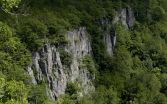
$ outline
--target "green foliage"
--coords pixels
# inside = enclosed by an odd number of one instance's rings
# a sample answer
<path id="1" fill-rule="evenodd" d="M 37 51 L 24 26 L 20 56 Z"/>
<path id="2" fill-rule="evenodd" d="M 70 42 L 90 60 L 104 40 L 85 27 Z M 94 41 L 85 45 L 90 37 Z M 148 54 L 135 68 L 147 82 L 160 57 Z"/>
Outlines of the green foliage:
<path id="1" fill-rule="evenodd" d="M 83 57 L 82 61 L 82 65 L 79 66 L 85 68 L 93 75 L 97 73 L 95 72 L 98 70 L 96 70 L 94 61 L 90 55 L 87 55 Z"/>
<path id="2" fill-rule="evenodd" d="M 21 82 L 13 81 L 15 80 L 11 81 L 8 81 L 5 79 L 1 77 L 0 80 L 1 84 L 0 85 L 1 96 L 0 94 L 0 101 L 4 103 L 5 104 L 28 104 L 27 97 L 28 99 L 28 91 L 25 85 L 26 84 L 22 84 L 24 83 L 20 81 Z"/>
<path id="3" fill-rule="evenodd" d="M 105 44 L 104 43 L 103 28 L 103 27 L 96 24 L 89 24 L 88 27 L 89 33 L 90 31 L 92 41 L 92 45 L 93 55 L 95 56 L 94 58 L 99 68 L 98 67 L 99 71 L 103 71 L 107 69 L 111 68 L 111 57 L 107 54 L 105 53 L 107 53 Z"/>
<path id="4" fill-rule="evenodd" d="M 6 90 L 5 97 L 6 98 L 14 99 L 19 101 L 25 104 L 29 102 L 27 102 L 27 95 L 28 95 L 27 91 L 28 93 L 27 89 L 23 83 L 24 82 L 9 81 L 11 82 L 7 82 L 5 89 Z"/>
<path id="5" fill-rule="evenodd" d="M 45 11 L 47 12 L 46 14 L 42 14 L 42 16 L 41 16 L 44 23 L 47 26 L 48 32 L 49 33 L 45 34 L 46 36 L 49 40 L 49 42 L 57 46 L 61 45 L 62 46 L 67 44 L 68 42 L 66 38 L 66 33 L 68 28 L 70 28 L 71 24 L 66 20 L 63 18 L 58 17 L 55 13 L 49 11 Z M 50 18 L 47 18 L 48 17 Z"/>
<path id="6" fill-rule="evenodd" d="M 123 98 L 122 102 L 125 103 L 131 102 L 136 103 L 147 103 L 151 102 L 153 103 L 155 98 L 160 94 L 162 94 L 159 91 L 161 87 L 161 85 L 158 78 L 155 75 L 151 74 L 147 74 L 143 73 L 145 74 L 137 75 L 133 76 L 129 81 L 128 79 L 125 87 L 125 89 L 122 94 L 122 100 Z"/>
<path id="7" fill-rule="evenodd" d="M 49 42 L 57 47 L 64 46 L 68 43 L 66 35 L 66 32 L 72 29 L 82 26 L 86 26 L 91 36 L 92 48 L 94 57 L 86 56 L 82 59 L 82 63 L 81 67 L 85 67 L 92 74 L 96 73 L 96 84 L 95 82 L 96 91 L 82 98 L 78 98 L 78 92 L 80 91 L 79 84 L 75 83 L 68 83 L 67 85 L 66 94 L 57 100 L 57 104 L 138 104 L 166 104 L 167 100 L 167 81 L 166 73 L 167 71 L 167 19 L 166 21 L 167 0 L 90 0 L 22 0 L 23 7 L 17 8 L 21 1 L 19 0 L 0 0 L 0 4 L 3 9 L 8 12 L 17 11 L 21 11 L 30 14 L 26 16 L 18 15 L 14 17 L 7 14 L 4 15 L 4 11 L 0 11 L 1 15 L 0 20 L 5 23 L 0 22 L 0 71 L 3 75 L 0 79 L 0 101 L 5 104 L 28 104 L 26 103 L 35 104 L 46 104 L 51 103 L 46 94 L 44 85 L 39 85 L 30 87 L 29 95 L 27 95 L 28 91 L 25 85 L 30 81 L 24 69 L 28 66 L 31 61 L 31 56 L 29 51 L 33 52 L 38 50 L 45 44 Z M 123 25 L 118 24 L 117 26 L 102 26 L 99 22 L 99 20 L 108 18 L 110 22 L 115 15 L 115 11 L 131 6 L 134 11 L 136 19 L 136 23 L 131 29 L 125 29 Z M 115 29 L 117 36 L 117 41 L 113 56 L 112 57 L 107 54 L 104 42 L 104 31 L 107 29 Z M 72 61 L 72 57 L 70 53 L 60 49 L 60 55 L 63 65 L 71 66 Z"/>
<path id="8" fill-rule="evenodd" d="M 5 85 L 5 79 L 4 78 L 0 78 L 0 99 L 2 99 L 5 93 L 4 89 Z"/>
<path id="9" fill-rule="evenodd" d="M 46 85 L 42 84 L 40 85 L 35 85 L 31 86 L 30 90 L 31 88 L 31 90 L 28 95 L 28 100 L 30 104 L 35 104 L 33 103 L 38 104 L 50 104 L 51 101 L 50 100 L 47 95 L 46 89 Z"/>
<path id="10" fill-rule="evenodd" d="M 42 47 L 45 41 L 45 39 L 47 32 L 48 31 L 46 26 L 41 22 L 38 20 L 34 18 L 33 19 L 29 19 L 23 22 L 25 23 L 22 23 L 22 27 L 20 27 L 19 32 L 19 36 L 21 39 L 21 41 L 25 42 L 27 47 L 29 48 L 29 50 L 33 51 L 37 50 L 41 47 Z"/>
<path id="11" fill-rule="evenodd" d="M 79 102 L 79 94 L 77 93 L 79 93 L 81 89 L 79 85 L 79 83 L 75 82 L 68 82 L 67 85 L 66 92 L 65 90 L 66 94 L 62 95 L 57 99 L 56 104 L 77 104 L 75 103 Z"/>
<path id="12" fill-rule="evenodd" d="M 28 78 L 23 69 L 24 67 L 30 63 L 30 53 L 26 49 L 23 44 L 22 45 L 18 38 L 13 36 L 12 31 L 13 30 L 6 25 L 1 22 L 0 23 L 0 36 L 4 38 L 0 43 L 0 58 L 1 56 L 0 64 L 0 68 L 1 72 L 7 76 L 7 78 L 11 79 L 20 80 L 24 80 Z"/>
<path id="13" fill-rule="evenodd" d="M 63 49 L 60 48 L 59 50 L 60 54 L 60 58 L 63 65 L 70 66 L 72 62 L 72 57 L 71 53 L 68 52 Z"/>
<path id="14" fill-rule="evenodd" d="M 92 95 L 88 95 L 82 98 L 79 104 L 119 104 L 119 100 L 120 100 L 117 94 L 118 93 L 114 91 L 112 87 L 108 89 L 107 89 L 103 86 L 99 86 L 96 91 L 95 93 L 89 93 Z"/>
<path id="15" fill-rule="evenodd" d="M 155 12 L 152 13 L 153 17 L 154 20 L 158 20 L 158 21 L 163 19 L 164 17 L 165 19 L 165 11 L 162 7 L 158 6 L 159 7 L 156 7 L 152 10 Z"/>
<path id="16" fill-rule="evenodd" d="M 0 33 L 1 39 L 0 37 L 1 41 L 2 42 L 6 41 L 12 36 L 12 32 L 10 28 L 5 24 L 1 22 L 0 23 Z"/>
<path id="17" fill-rule="evenodd" d="M 161 92 L 165 94 L 166 96 L 167 94 L 167 83 L 166 78 L 167 80 L 167 74 L 165 73 L 163 74 L 161 74 L 160 78 L 161 86 L 162 84 L 161 91 Z"/>
<path id="18" fill-rule="evenodd" d="M 1 0 L 0 3 L 4 9 L 8 10 L 6 11 L 10 10 L 9 11 L 15 7 L 19 7 L 18 6 L 21 1 L 22 0 Z"/>
<path id="19" fill-rule="evenodd" d="M 57 100 L 56 104 L 75 104 L 76 102 L 76 101 L 72 99 L 69 95 L 65 94 L 67 95 L 62 96 Z"/>
<path id="20" fill-rule="evenodd" d="M 66 93 L 70 95 L 77 94 L 80 90 L 79 84 L 76 82 L 71 82 L 67 83 Z"/>

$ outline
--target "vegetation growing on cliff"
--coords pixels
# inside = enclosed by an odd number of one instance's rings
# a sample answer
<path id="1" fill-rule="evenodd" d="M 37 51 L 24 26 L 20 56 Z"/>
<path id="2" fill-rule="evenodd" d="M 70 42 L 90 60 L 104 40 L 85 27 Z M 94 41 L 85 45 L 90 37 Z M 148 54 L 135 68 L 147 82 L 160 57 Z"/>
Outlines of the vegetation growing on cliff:
<path id="1" fill-rule="evenodd" d="M 5 104 L 48 104 L 52 103 L 47 97 L 43 85 L 37 85 L 35 86 L 30 84 L 30 79 L 26 72 L 26 68 L 31 62 L 31 53 L 40 49 L 45 43 L 49 42 L 57 46 L 69 43 L 64 35 L 66 31 L 82 26 L 86 26 L 91 36 L 94 59 L 92 59 L 87 55 L 83 60 L 87 68 L 90 72 L 95 73 L 95 68 L 90 65 L 95 63 L 98 70 L 98 74 L 96 74 L 96 80 L 95 84 L 96 90 L 88 95 L 81 98 L 74 96 L 77 89 L 74 84 L 68 84 L 67 94 L 60 99 L 63 104 L 142 104 L 167 104 L 167 22 L 166 18 L 167 4 L 167 0 L 90 0 L 14 0 L 0 0 L 0 4 L 1 8 L 0 13 L 0 85 L 0 103 Z M 116 12 L 123 8 L 128 8 L 131 7 L 135 14 L 136 21 L 135 25 L 128 30 L 126 29 L 120 24 L 115 27 L 118 37 L 116 46 L 114 50 L 114 54 L 111 58 L 107 53 L 103 38 L 104 37 L 102 33 L 104 28 L 97 23 L 98 20 L 107 18 L 111 21 Z M 71 55 L 63 51 L 60 57 L 61 57 L 64 63 L 71 64 Z"/>

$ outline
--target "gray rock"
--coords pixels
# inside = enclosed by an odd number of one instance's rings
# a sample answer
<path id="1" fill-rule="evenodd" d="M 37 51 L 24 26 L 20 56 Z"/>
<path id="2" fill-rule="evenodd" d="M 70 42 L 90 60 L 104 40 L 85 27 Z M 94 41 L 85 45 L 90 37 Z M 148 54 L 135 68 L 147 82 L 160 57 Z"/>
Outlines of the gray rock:
<path id="1" fill-rule="evenodd" d="M 135 18 L 134 13 L 131 8 L 127 8 L 127 24 L 129 28 L 133 26 L 135 22 Z"/>
<path id="2" fill-rule="evenodd" d="M 133 12 L 131 8 L 123 8 L 125 9 L 121 9 L 118 13 L 117 11 L 117 15 L 116 15 L 113 20 L 113 24 L 115 24 L 121 22 L 122 25 L 126 27 L 124 28 L 128 28 L 127 29 L 133 26 L 135 21 L 134 13 Z"/>
<path id="3" fill-rule="evenodd" d="M 67 36 L 69 43 L 65 48 L 64 46 L 65 51 L 66 51 L 72 54 L 72 64 L 68 67 L 64 67 L 61 60 L 59 51 L 56 47 L 49 44 L 46 44 L 42 49 L 37 52 L 36 51 L 33 55 L 33 61 L 32 65 L 28 67 L 28 72 L 32 79 L 32 84 L 37 84 L 41 82 L 47 82 L 48 84 L 47 88 L 46 88 L 48 96 L 52 99 L 54 100 L 58 97 L 63 94 L 65 94 L 66 87 L 68 82 L 79 82 L 81 87 L 83 88 L 83 92 L 82 90 L 81 95 L 86 94 L 90 91 L 94 91 L 94 86 L 92 82 L 95 78 L 95 76 L 91 77 L 89 76 L 92 76 L 88 70 L 80 67 L 81 62 L 82 58 L 86 55 L 91 55 L 92 51 L 90 38 L 87 36 L 89 36 L 86 30 L 87 29 L 83 27 L 67 33 Z"/>
<path id="4" fill-rule="evenodd" d="M 106 23 L 105 25 L 107 26 L 107 29 L 104 33 L 104 42 L 106 45 L 108 54 L 111 56 L 113 55 L 113 50 L 116 44 L 116 37 L 117 39 L 116 35 L 116 32 L 114 28 L 112 28 L 111 29 L 111 25 L 114 27 L 116 27 L 113 25 L 117 25 L 115 24 L 120 23 L 127 29 L 131 28 L 134 24 L 135 20 L 134 14 L 131 8 L 124 8 L 117 12 L 117 14 L 114 18 L 112 22 L 113 23 L 109 22 L 108 23 L 108 19 L 107 22 L 106 19 L 101 21 L 103 21 L 103 24 Z M 106 22 L 104 22 L 105 20 Z"/>
<path id="5" fill-rule="evenodd" d="M 29 75 L 31 78 L 33 84 L 36 85 L 37 84 L 36 80 L 34 76 L 34 73 L 30 65 L 29 67 L 28 65 L 27 70 L 27 71 Z"/>
<path id="6" fill-rule="evenodd" d="M 37 84 L 41 82 L 48 82 L 46 83 L 47 85 L 46 90 L 49 97 L 54 100 L 58 97 L 63 94 L 65 94 L 66 87 L 68 82 L 78 82 L 83 90 L 80 94 L 81 95 L 87 94 L 88 92 L 96 90 L 95 89 L 95 88 L 92 81 L 95 79 L 95 75 L 93 75 L 85 68 L 79 66 L 83 64 L 81 60 L 87 55 L 92 55 L 92 50 L 91 43 L 89 35 L 84 27 L 79 28 L 72 31 L 67 32 L 67 38 L 69 42 L 68 45 L 63 47 L 64 50 L 68 52 L 72 55 L 72 59 L 71 57 L 72 63 L 68 66 L 62 65 L 62 59 L 60 58 L 60 54 L 57 47 L 53 45 L 47 44 L 40 50 L 37 52 L 33 53 L 32 57 L 33 61 L 31 65 L 27 68 L 27 71 L 31 78 L 32 78 L 32 82 L 33 84 Z M 133 12 L 130 8 L 126 8 L 119 11 L 112 21 L 106 18 L 100 20 L 101 25 L 105 26 L 106 28 L 103 33 L 104 35 L 104 42 L 106 46 L 108 54 L 111 56 L 113 55 L 113 50 L 116 44 L 116 32 L 113 26 L 119 22 L 121 22 L 127 29 L 133 26 L 135 19 Z"/>

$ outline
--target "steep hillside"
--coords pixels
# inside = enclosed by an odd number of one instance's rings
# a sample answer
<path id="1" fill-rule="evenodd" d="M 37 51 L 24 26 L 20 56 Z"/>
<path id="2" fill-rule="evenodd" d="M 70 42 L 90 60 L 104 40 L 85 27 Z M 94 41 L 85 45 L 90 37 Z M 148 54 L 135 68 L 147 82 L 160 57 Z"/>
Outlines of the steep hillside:
<path id="1" fill-rule="evenodd" d="M 0 0 L 1 9 L 0 10 L 0 104 L 84 104 L 167 104 L 167 21 L 166 17 L 167 5 L 167 0 L 93 0 Z"/>

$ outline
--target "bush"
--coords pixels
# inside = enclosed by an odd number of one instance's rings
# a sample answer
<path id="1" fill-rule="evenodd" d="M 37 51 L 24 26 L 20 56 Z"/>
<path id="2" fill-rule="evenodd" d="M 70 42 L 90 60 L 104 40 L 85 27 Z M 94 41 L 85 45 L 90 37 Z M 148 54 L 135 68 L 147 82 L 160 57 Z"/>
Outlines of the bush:
<path id="1" fill-rule="evenodd" d="M 11 36 L 12 38 L 12 29 L 7 25 L 1 22 L 0 23 L 0 38 L 1 36 L 0 40 L 0 44 L 3 42 L 7 41 Z"/>
<path id="2" fill-rule="evenodd" d="M 72 62 L 72 55 L 68 52 L 63 49 L 59 49 L 60 57 L 61 61 L 63 65 L 70 66 Z"/>
<path id="3" fill-rule="evenodd" d="M 66 91 L 65 92 L 70 95 L 77 94 L 80 90 L 79 84 L 76 82 L 68 82 L 67 85 Z"/>
<path id="4" fill-rule="evenodd" d="M 49 102 L 50 100 L 47 95 L 46 89 L 46 85 L 44 84 L 40 84 L 42 85 L 34 85 L 30 87 L 30 90 L 28 98 L 29 103 L 32 104 L 36 103 L 37 104 L 49 104 L 45 102 Z"/>
<path id="5" fill-rule="evenodd" d="M 49 41 L 52 42 L 50 43 L 55 45 L 58 46 L 65 46 L 68 42 L 66 35 L 65 31 L 66 32 L 67 31 L 62 29 L 64 28 L 56 26 L 52 25 L 54 26 L 50 26 L 48 27 L 49 33 L 49 37 L 48 35 Z"/>
<path id="6" fill-rule="evenodd" d="M 165 11 L 162 7 L 158 6 L 154 8 L 152 14 L 153 19 L 156 21 L 163 20 L 161 19 L 165 18 Z"/>
<path id="7" fill-rule="evenodd" d="M 111 86 L 109 89 L 108 89 L 103 86 L 99 86 L 96 90 L 96 92 L 92 93 L 90 93 L 90 95 L 85 96 L 82 98 L 81 99 L 79 102 L 79 104 L 119 104 L 120 102 L 120 100 L 116 91 L 115 92 Z"/>
<path id="8" fill-rule="evenodd" d="M 1 77 L 0 80 L 1 84 L 0 85 L 0 101 L 1 99 L 0 103 L 3 102 L 3 104 L 16 104 L 14 103 L 21 104 L 28 104 L 27 97 L 28 99 L 28 90 L 25 85 L 22 81 L 18 81 L 12 80 L 14 81 L 8 81 L 5 79 Z"/>
<path id="9" fill-rule="evenodd" d="M 20 37 L 22 42 L 24 42 L 29 49 L 29 50 L 34 51 L 38 50 L 42 45 L 43 47 L 43 45 L 46 40 L 45 41 L 46 37 L 48 31 L 47 28 L 43 23 L 38 20 L 34 18 L 32 19 L 24 20 L 24 23 L 20 25 L 22 25 L 22 27 L 20 27 L 19 33 L 19 37 Z"/>
<path id="10" fill-rule="evenodd" d="M 63 96 L 61 96 L 57 99 L 56 104 L 76 104 L 76 100 L 71 98 L 71 96 L 67 94 Z"/>
<path id="11" fill-rule="evenodd" d="M 82 64 L 81 67 L 86 68 L 93 76 L 95 74 L 97 70 L 96 70 L 94 61 L 93 60 L 91 56 L 89 55 L 85 55 L 87 56 L 84 56 L 82 60 Z"/>
<path id="12" fill-rule="evenodd" d="M 7 76 L 7 79 L 22 80 L 22 81 L 28 78 L 27 77 L 27 76 L 24 69 L 30 62 L 31 60 L 29 51 L 26 48 L 20 41 L 19 38 L 12 36 L 14 35 L 11 28 L 5 24 L 0 22 L 0 37 L 4 38 L 0 41 L 0 66 L 1 72 Z"/>

